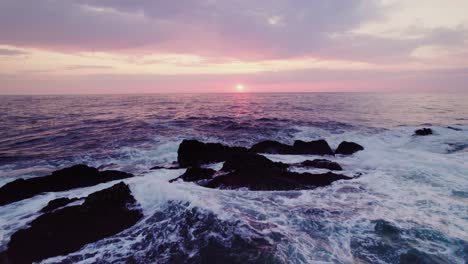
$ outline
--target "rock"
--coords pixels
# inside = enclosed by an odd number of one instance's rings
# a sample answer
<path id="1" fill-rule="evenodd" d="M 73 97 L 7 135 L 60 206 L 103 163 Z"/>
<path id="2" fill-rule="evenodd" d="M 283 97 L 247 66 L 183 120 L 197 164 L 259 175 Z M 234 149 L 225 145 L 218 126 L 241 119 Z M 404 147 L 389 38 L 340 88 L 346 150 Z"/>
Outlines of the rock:
<path id="1" fill-rule="evenodd" d="M 51 201 L 43 208 L 42 208 L 40 212 L 44 213 L 52 211 L 56 209 L 64 206 L 71 203 L 76 201 L 80 199 L 76 198 L 71 198 L 73 199 L 65 198 L 59 198 Z"/>
<path id="2" fill-rule="evenodd" d="M 395 226 L 389 222 L 384 220 L 376 220 L 374 229 L 375 233 L 376 233 L 383 237 L 395 239 L 400 237 L 400 230 Z"/>
<path id="3" fill-rule="evenodd" d="M 0 188 L 0 206 L 29 198 L 44 192 L 56 192 L 65 191 L 76 188 L 91 186 L 102 183 L 132 177 L 134 176 L 128 173 L 117 171 L 99 171 L 95 168 L 89 167 L 85 165 L 77 165 L 57 171 L 54 171 L 51 175 L 26 179 L 19 179 L 9 183 Z"/>
<path id="4" fill-rule="evenodd" d="M 276 154 L 289 154 L 293 153 L 293 151 L 292 146 L 281 143 L 276 141 L 272 141 L 268 140 L 269 141 L 263 141 L 253 145 L 250 149 L 250 151 L 255 153 Z"/>
<path id="5" fill-rule="evenodd" d="M 156 166 L 149 169 L 152 170 L 158 170 L 162 169 L 173 170 L 181 169 L 181 167 L 177 166 Z"/>
<path id="6" fill-rule="evenodd" d="M 422 136 L 433 135 L 433 133 L 432 129 L 428 128 L 424 128 L 416 130 L 414 135 L 417 136 Z"/>
<path id="7" fill-rule="evenodd" d="M 313 160 L 307 160 L 300 163 L 301 166 L 317 168 L 333 170 L 337 171 L 341 171 L 343 170 L 341 166 L 337 163 L 329 160 L 323 159 L 315 159 Z"/>
<path id="8" fill-rule="evenodd" d="M 279 154 L 304 155 L 308 154 L 313 155 L 334 155 L 333 151 L 325 140 L 320 140 L 307 142 L 299 140 L 294 142 L 293 146 L 288 145 L 275 141 L 264 141 L 256 144 L 251 147 L 250 151 L 256 153 Z"/>
<path id="9" fill-rule="evenodd" d="M 450 129 L 456 131 L 462 131 L 462 129 L 450 126 L 448 126 L 447 129 Z"/>
<path id="10" fill-rule="evenodd" d="M 364 147 L 356 143 L 352 142 L 343 141 L 343 142 L 339 144 L 338 148 L 336 149 L 335 154 L 348 155 L 354 154 L 356 152 L 364 150 Z"/>
<path id="11" fill-rule="evenodd" d="M 442 264 L 449 263 L 448 261 L 442 258 L 435 255 L 423 253 L 415 249 L 411 249 L 406 253 L 400 255 L 399 263 L 402 264 Z"/>
<path id="12" fill-rule="evenodd" d="M 332 173 L 317 174 L 288 172 L 286 164 L 274 162 L 261 155 L 253 154 L 238 154 L 225 162 L 221 171 L 226 174 L 218 176 L 206 184 L 206 187 L 213 188 L 229 189 L 242 188 L 247 188 L 251 190 L 286 190 L 309 189 L 321 186 L 326 186 L 337 180 L 348 179 L 352 179 L 346 176 Z"/>
<path id="13" fill-rule="evenodd" d="M 128 209 L 136 207 L 136 202 L 127 185 L 122 182 L 107 189 L 90 194 L 82 205 L 73 206 L 67 207 L 43 214 L 30 223 L 30 227 L 18 231 L 12 235 L 6 251 L 3 255 L 7 258 L 6 263 L 30 263 L 40 261 L 47 258 L 61 255 L 65 255 L 78 250 L 85 245 L 114 235 L 136 224 L 142 216 L 141 210 L 133 209 Z"/>
<path id="14" fill-rule="evenodd" d="M 184 140 L 180 145 L 178 151 L 178 160 L 179 166 L 184 167 L 197 167 L 203 164 L 219 162 L 225 161 L 227 159 L 231 156 L 237 153 L 244 153 L 248 152 L 248 149 L 241 147 L 231 147 L 227 146 L 217 143 L 204 143 L 194 140 Z"/>
<path id="15" fill-rule="evenodd" d="M 294 152 L 294 154 L 302 154 L 321 155 L 334 155 L 333 151 L 325 140 L 318 140 L 314 141 L 306 142 L 300 140 L 296 140 L 298 141 L 295 141 L 293 146 Z"/>
<path id="16" fill-rule="evenodd" d="M 196 168 L 188 168 L 186 172 L 184 174 L 177 178 L 169 181 L 171 183 L 181 179 L 187 182 L 191 182 L 198 181 L 206 179 L 212 179 L 213 175 L 217 172 L 216 171 L 212 169 L 202 168 L 194 167 Z"/>

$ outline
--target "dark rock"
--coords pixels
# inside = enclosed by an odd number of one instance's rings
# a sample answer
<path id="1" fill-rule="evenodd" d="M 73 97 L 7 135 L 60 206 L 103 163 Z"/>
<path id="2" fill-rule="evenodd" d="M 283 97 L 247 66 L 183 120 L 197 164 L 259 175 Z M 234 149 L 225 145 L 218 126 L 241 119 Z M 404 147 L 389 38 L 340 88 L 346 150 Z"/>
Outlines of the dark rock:
<path id="1" fill-rule="evenodd" d="M 375 223 L 374 231 L 378 234 L 383 237 L 390 238 L 398 238 L 400 235 L 400 231 L 397 227 L 393 225 L 389 222 L 384 220 L 376 220 Z"/>
<path id="2" fill-rule="evenodd" d="M 241 147 L 231 147 L 227 146 L 217 143 L 204 143 L 194 140 L 184 140 L 180 145 L 178 151 L 178 162 L 181 167 L 196 167 L 208 163 L 220 162 L 224 161 L 233 155 L 237 153 L 244 153 L 248 152 L 248 149 Z"/>
<path id="3" fill-rule="evenodd" d="M 422 136 L 433 135 L 433 133 L 432 129 L 428 128 L 424 128 L 416 130 L 414 135 L 417 136 Z"/>
<path id="4" fill-rule="evenodd" d="M 356 152 L 364 150 L 364 147 L 356 143 L 352 142 L 343 141 L 343 142 L 339 144 L 338 148 L 336 149 L 335 154 L 348 155 L 354 154 Z"/>
<path id="5" fill-rule="evenodd" d="M 43 214 L 31 222 L 29 228 L 20 230 L 13 234 L 8 245 L 8 249 L 4 255 L 7 258 L 6 263 L 29 263 L 60 255 L 65 255 L 78 250 L 85 245 L 114 235 L 134 225 L 142 216 L 140 210 L 127 208 L 136 206 L 136 202 L 127 185 L 122 182 L 107 189 L 90 194 L 82 205 L 66 207 L 55 211 Z"/>
<path id="6" fill-rule="evenodd" d="M 337 163 L 329 160 L 323 159 L 315 159 L 313 160 L 307 160 L 300 163 L 301 166 L 318 168 L 339 171 L 343 170 L 341 166 Z"/>
<path id="7" fill-rule="evenodd" d="M 400 255 L 399 263 L 402 264 L 441 264 L 450 263 L 444 259 L 435 255 L 423 253 L 415 249 L 411 249 L 406 253 Z"/>
<path id="8" fill-rule="evenodd" d="M 9 183 L 0 188 L 0 205 L 4 205 L 32 197 L 43 192 L 56 192 L 65 191 L 76 188 L 87 187 L 106 182 L 132 177 L 134 176 L 128 173 L 117 171 L 99 171 L 95 168 L 89 167 L 85 165 L 77 165 L 53 172 L 52 175 L 27 179 L 19 179 Z"/>
<path id="9" fill-rule="evenodd" d="M 205 187 L 214 188 L 247 188 L 251 190 L 285 190 L 308 189 L 328 185 L 337 180 L 348 179 L 352 179 L 346 176 L 332 173 L 317 174 L 288 172 L 286 164 L 274 162 L 261 155 L 253 154 L 238 154 L 225 162 L 221 171 L 227 173 L 216 177 L 207 183 Z"/>
<path id="10" fill-rule="evenodd" d="M 255 153 L 276 154 L 292 154 L 293 150 L 292 146 L 281 143 L 276 141 L 272 141 L 268 140 L 269 141 L 263 141 L 253 145 L 250 149 L 250 151 Z"/>
<path id="11" fill-rule="evenodd" d="M 152 170 L 158 170 L 162 169 L 173 170 L 181 169 L 181 167 L 177 166 L 156 166 L 149 169 Z"/>
<path id="12" fill-rule="evenodd" d="M 304 155 L 308 154 L 315 155 L 333 155 L 333 151 L 325 140 L 320 140 L 307 142 L 299 140 L 294 142 L 293 146 L 288 145 L 275 141 L 264 141 L 256 144 L 251 147 L 250 151 L 256 153 L 279 154 L 283 154 Z"/>
<path id="13" fill-rule="evenodd" d="M 446 128 L 456 131 L 462 131 L 462 129 L 450 126 L 449 126 Z"/>
<path id="14" fill-rule="evenodd" d="M 321 155 L 334 155 L 333 151 L 325 140 L 318 140 L 314 141 L 306 142 L 300 140 L 296 140 L 298 141 L 295 141 L 293 146 L 294 152 L 294 154 L 302 154 Z"/>
<path id="15" fill-rule="evenodd" d="M 44 213 L 52 211 L 56 209 L 64 206 L 71 203 L 76 201 L 80 199 L 76 198 L 71 198 L 73 199 L 67 198 L 59 198 L 51 201 L 43 208 L 42 208 L 40 212 Z"/>
<path id="16" fill-rule="evenodd" d="M 187 182 L 191 182 L 198 181 L 206 179 L 212 179 L 213 175 L 217 172 L 216 171 L 212 169 L 202 168 L 194 167 L 196 168 L 188 168 L 186 172 L 184 174 L 177 178 L 169 181 L 171 183 L 181 179 Z"/>

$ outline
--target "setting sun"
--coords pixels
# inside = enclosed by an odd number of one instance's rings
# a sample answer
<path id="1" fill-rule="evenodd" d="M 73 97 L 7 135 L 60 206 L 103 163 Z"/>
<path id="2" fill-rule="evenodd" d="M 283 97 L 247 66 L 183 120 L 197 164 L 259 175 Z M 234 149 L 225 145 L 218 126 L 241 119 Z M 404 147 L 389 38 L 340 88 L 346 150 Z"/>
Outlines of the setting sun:
<path id="1" fill-rule="evenodd" d="M 236 87 L 235 87 L 238 92 L 243 92 L 245 90 L 245 86 L 241 84 L 237 84 Z"/>

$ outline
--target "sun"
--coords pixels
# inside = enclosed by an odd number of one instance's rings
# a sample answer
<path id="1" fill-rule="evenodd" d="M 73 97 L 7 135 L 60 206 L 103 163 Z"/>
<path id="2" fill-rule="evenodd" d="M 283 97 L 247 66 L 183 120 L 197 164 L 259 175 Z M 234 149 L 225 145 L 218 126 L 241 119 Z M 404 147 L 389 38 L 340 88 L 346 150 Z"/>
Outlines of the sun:
<path id="1" fill-rule="evenodd" d="M 238 92 L 243 92 L 245 90 L 245 86 L 242 84 L 237 84 L 235 87 Z"/>

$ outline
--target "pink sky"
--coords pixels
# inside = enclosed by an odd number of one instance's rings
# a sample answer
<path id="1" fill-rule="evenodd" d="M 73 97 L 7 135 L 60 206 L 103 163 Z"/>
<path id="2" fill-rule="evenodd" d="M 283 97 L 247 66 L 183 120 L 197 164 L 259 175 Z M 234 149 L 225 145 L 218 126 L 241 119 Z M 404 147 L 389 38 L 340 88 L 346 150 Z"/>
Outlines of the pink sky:
<path id="1" fill-rule="evenodd" d="M 468 2 L 464 0 L 427 0 L 423 1 L 389 0 L 294 0 L 255 0 L 184 0 L 178 1 L 128 0 L 0 0 L 0 94 L 138 93 L 177 92 L 234 92 L 236 85 L 243 84 L 246 92 L 385 91 L 468 91 Z"/>

